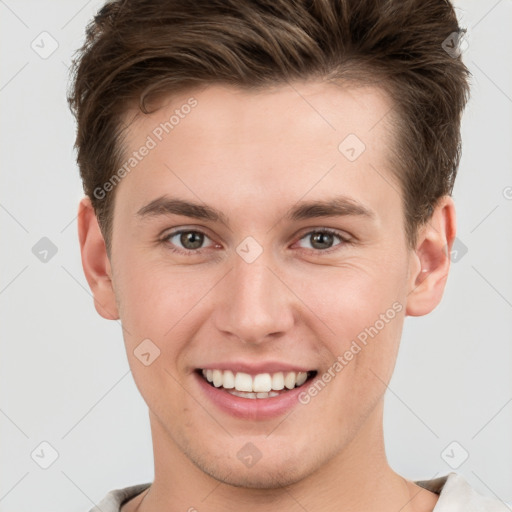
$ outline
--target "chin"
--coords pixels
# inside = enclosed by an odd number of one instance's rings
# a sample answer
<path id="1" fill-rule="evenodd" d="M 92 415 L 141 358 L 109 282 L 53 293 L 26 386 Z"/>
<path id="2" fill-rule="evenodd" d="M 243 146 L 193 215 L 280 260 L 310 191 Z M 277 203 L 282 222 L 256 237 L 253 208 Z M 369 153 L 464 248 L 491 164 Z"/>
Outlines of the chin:
<path id="1" fill-rule="evenodd" d="M 291 472 L 289 464 L 283 463 L 282 468 L 276 468 L 275 464 L 270 468 L 261 466 L 258 470 L 256 467 L 240 470 L 239 461 L 235 461 L 231 464 L 227 464 L 225 467 L 201 467 L 202 470 L 210 476 L 220 482 L 235 487 L 251 489 L 276 489 L 289 486 L 301 480 L 306 475 L 300 475 L 298 471 Z"/>
<path id="2" fill-rule="evenodd" d="M 300 451 L 293 450 L 291 454 L 273 452 L 271 458 L 265 455 L 252 466 L 248 467 L 235 456 L 226 455 L 227 449 L 220 453 L 206 452 L 192 447 L 189 443 L 184 452 L 188 459 L 200 470 L 217 481 L 234 487 L 252 489 L 276 489 L 292 485 L 305 478 L 315 470 L 314 464 L 307 465 L 307 451 L 300 456 Z"/>

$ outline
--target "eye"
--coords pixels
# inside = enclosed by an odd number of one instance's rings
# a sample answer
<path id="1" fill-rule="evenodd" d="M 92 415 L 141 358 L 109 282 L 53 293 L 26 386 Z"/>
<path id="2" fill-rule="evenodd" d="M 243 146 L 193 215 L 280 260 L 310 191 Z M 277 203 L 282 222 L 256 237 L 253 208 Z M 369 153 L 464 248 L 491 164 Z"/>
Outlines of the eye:
<path id="1" fill-rule="evenodd" d="M 171 252 L 187 256 L 192 256 L 202 254 L 205 248 L 218 246 L 202 231 L 187 229 L 176 230 L 163 236 L 160 242 L 166 246 Z M 335 230 L 325 228 L 310 231 L 299 239 L 299 243 L 305 239 L 310 245 L 304 248 L 308 251 L 316 254 L 323 253 L 329 253 L 337 250 L 338 246 L 341 246 L 352 243 L 351 240 Z M 210 246 L 203 246 L 206 240 L 210 240 Z M 335 239 L 339 239 L 339 243 L 335 244 Z"/>
<path id="2" fill-rule="evenodd" d="M 308 248 L 316 252 L 331 252 L 331 250 L 336 250 L 336 246 L 345 244 L 346 243 L 350 243 L 350 240 L 334 230 L 324 228 L 308 232 L 307 234 L 300 239 L 300 241 L 305 240 L 310 241 L 310 247 Z M 333 245 L 336 238 L 341 241 L 340 243 Z"/>
<path id="3" fill-rule="evenodd" d="M 210 240 L 208 236 L 201 231 L 193 230 L 179 230 L 166 234 L 161 240 L 162 243 L 170 245 L 171 252 L 187 255 L 192 255 L 201 253 L 202 246 L 206 239 Z M 179 247 L 183 247 L 183 250 Z"/>

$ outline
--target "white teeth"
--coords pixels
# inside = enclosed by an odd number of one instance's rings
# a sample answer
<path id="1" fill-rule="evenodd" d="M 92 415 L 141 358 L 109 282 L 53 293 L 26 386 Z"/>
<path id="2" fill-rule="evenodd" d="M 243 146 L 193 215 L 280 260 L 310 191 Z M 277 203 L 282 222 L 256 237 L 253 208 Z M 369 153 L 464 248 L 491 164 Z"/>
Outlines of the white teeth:
<path id="1" fill-rule="evenodd" d="M 237 372 L 235 379 L 235 389 L 239 391 L 252 392 L 253 390 L 253 381 L 251 376 L 247 373 Z"/>
<path id="2" fill-rule="evenodd" d="M 253 391 L 258 392 L 268 392 L 272 389 L 271 384 L 272 386 L 272 380 L 270 374 L 267 373 L 263 374 L 259 374 L 254 377 L 253 384 Z"/>
<path id="3" fill-rule="evenodd" d="M 272 386 L 271 386 L 273 390 L 280 390 L 284 389 L 284 377 L 282 372 L 277 373 L 273 374 L 272 379 Z"/>
<path id="4" fill-rule="evenodd" d="M 213 370 L 213 383 L 215 387 L 219 387 L 222 386 L 223 382 L 223 372 L 219 370 L 215 369 L 217 370 Z"/>
<path id="5" fill-rule="evenodd" d="M 228 392 L 233 395 L 244 398 L 248 398 L 252 399 L 259 398 L 257 399 L 266 398 L 270 398 L 272 397 L 279 396 L 279 393 L 271 391 L 267 393 L 262 392 L 258 393 L 248 393 L 229 390 Z"/>
<path id="6" fill-rule="evenodd" d="M 287 373 L 284 379 L 284 383 L 286 388 L 289 389 L 293 389 L 295 386 L 296 380 L 296 376 L 295 372 L 290 372 L 288 373 Z"/>
<path id="7" fill-rule="evenodd" d="M 227 370 L 223 372 L 223 387 L 226 389 L 233 389 L 235 386 L 235 377 L 232 371 L 228 370 Z"/>
<path id="8" fill-rule="evenodd" d="M 297 386 L 301 386 L 307 379 L 307 373 L 305 372 L 299 372 L 297 375 L 296 380 L 296 384 Z"/>
<path id="9" fill-rule="evenodd" d="M 307 379 L 307 372 L 278 372 L 273 374 L 267 373 L 258 374 L 253 377 L 249 374 L 242 372 L 236 372 L 236 374 L 229 370 L 208 369 L 202 371 L 203 376 L 216 387 L 222 387 L 228 390 L 233 390 L 232 394 L 239 396 L 244 395 L 245 398 L 265 398 L 279 395 L 274 391 L 280 391 L 285 388 L 289 390 L 302 385 Z"/>

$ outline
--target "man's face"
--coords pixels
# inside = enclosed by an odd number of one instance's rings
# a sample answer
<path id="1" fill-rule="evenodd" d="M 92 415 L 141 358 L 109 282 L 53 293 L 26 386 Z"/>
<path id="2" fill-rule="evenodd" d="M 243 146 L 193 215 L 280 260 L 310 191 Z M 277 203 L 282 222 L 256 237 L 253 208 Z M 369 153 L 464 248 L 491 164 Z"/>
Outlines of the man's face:
<path id="1" fill-rule="evenodd" d="M 319 83 L 304 83 L 256 93 L 218 86 L 177 96 L 156 113 L 135 118 L 126 140 L 126 160 L 143 146 L 149 148 L 116 188 L 112 246 L 113 285 L 123 328 L 128 358 L 136 384 L 149 408 L 154 441 L 162 453 L 179 453 L 207 474 L 236 486 L 269 487 L 297 481 L 350 450 L 378 435 L 385 389 L 394 368 L 404 318 L 407 295 L 412 288 L 410 255 L 405 237 L 399 185 L 393 180 L 387 158 L 395 141 L 385 117 L 392 105 L 380 90 L 371 88 L 347 89 Z M 275 386 L 293 370 L 316 372 L 302 387 L 265 398 L 242 398 L 206 382 L 202 369 L 269 375 Z M 222 213 L 220 220 L 175 213 L 170 208 L 143 208 L 161 197 L 192 203 Z M 344 199 L 367 210 L 367 215 L 354 209 L 324 217 L 320 208 L 298 209 L 305 204 Z M 218 385 L 220 374 L 229 388 L 229 374 L 215 372 Z M 265 376 L 255 379 L 264 389 L 270 379 Z M 238 383 L 254 383 L 241 376 Z"/>

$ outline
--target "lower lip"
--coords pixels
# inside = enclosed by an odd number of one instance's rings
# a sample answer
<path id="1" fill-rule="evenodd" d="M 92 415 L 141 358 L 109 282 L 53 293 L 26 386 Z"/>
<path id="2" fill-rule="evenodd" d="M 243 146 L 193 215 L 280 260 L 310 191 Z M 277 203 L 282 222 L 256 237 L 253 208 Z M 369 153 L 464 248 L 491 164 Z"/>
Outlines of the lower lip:
<path id="1" fill-rule="evenodd" d="M 299 404 L 298 396 L 309 386 L 311 379 L 307 381 L 303 385 L 271 398 L 258 398 L 252 399 L 239 397 L 231 394 L 222 388 L 216 388 L 211 385 L 195 371 L 194 375 L 205 394 L 216 406 L 226 413 L 239 418 L 254 420 L 262 420 L 274 418 L 284 414 Z"/>

